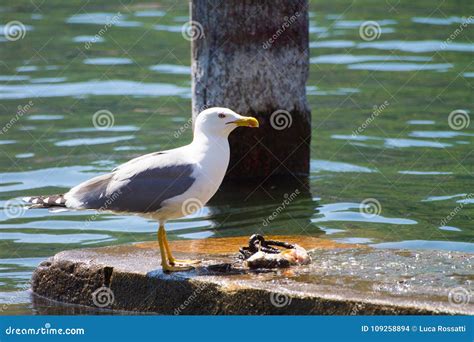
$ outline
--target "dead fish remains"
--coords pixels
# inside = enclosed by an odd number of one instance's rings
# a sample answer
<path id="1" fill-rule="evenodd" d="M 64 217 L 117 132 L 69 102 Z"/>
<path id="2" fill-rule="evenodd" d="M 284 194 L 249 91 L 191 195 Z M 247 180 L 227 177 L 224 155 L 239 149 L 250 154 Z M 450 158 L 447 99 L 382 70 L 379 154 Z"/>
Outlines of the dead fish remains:
<path id="1" fill-rule="evenodd" d="M 302 247 L 296 244 L 292 244 L 285 242 L 270 240 L 266 240 L 262 235 L 254 234 L 249 238 L 249 246 L 240 248 L 240 255 L 244 262 L 245 266 L 251 269 L 268 268 L 282 268 L 299 265 L 305 265 L 310 263 L 311 259 L 306 250 Z M 283 247 L 282 251 L 276 247 Z"/>

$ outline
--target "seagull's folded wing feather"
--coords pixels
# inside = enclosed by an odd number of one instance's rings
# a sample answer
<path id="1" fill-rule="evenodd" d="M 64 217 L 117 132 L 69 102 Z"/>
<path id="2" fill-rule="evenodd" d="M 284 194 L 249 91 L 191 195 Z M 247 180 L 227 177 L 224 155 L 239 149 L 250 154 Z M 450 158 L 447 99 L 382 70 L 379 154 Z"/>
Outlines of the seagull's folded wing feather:
<path id="1" fill-rule="evenodd" d="M 193 176 L 194 167 L 191 161 L 186 159 L 180 151 L 173 150 L 165 152 L 152 153 L 132 160 L 116 168 L 110 173 L 93 178 L 73 188 L 65 195 L 67 207 L 79 209 L 93 209 L 144 213 L 156 211 L 162 207 L 162 203 L 166 200 L 182 194 L 191 187 L 195 180 Z"/>

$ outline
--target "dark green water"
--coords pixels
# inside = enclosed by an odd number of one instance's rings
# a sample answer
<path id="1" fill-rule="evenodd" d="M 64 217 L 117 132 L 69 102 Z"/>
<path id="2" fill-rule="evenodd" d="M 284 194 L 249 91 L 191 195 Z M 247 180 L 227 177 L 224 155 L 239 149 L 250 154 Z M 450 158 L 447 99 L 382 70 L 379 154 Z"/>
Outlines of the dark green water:
<path id="1" fill-rule="evenodd" d="M 474 3 L 447 0 L 439 6 L 431 1 L 324 1 L 311 1 L 311 71 L 308 83 L 308 98 L 313 114 L 311 193 L 300 193 L 270 224 L 263 223 L 299 185 L 294 184 L 221 191 L 209 206 L 196 215 L 168 223 L 169 239 L 178 239 L 249 235 L 255 232 L 311 235 L 341 241 L 368 244 L 379 248 L 442 249 L 474 252 L 474 180 L 474 126 L 447 120 L 451 111 L 465 120 L 472 112 L 474 78 L 472 18 Z M 0 32 L 11 21 L 20 21 L 26 28 L 24 38 L 12 41 L 0 34 L 0 116 L 3 129 L 0 138 L 0 199 L 3 210 L 0 214 L 0 303 L 0 313 L 34 313 L 26 287 L 33 269 L 42 260 L 64 249 L 102 246 L 155 239 L 156 224 L 138 217 L 76 212 L 50 214 L 45 210 L 12 212 L 9 200 L 27 195 L 63 192 L 74 185 L 141 154 L 182 145 L 192 137 L 188 122 L 190 110 L 189 42 L 182 37 L 181 27 L 187 20 L 187 2 L 128 2 L 117 6 L 111 2 L 49 1 L 34 5 L 30 0 L 3 0 L 0 6 Z M 114 126 L 107 130 L 95 130 L 92 117 L 99 110 L 111 111 L 114 118 Z M 360 36 L 359 28 L 365 20 L 375 20 L 381 28 L 379 37 Z M 375 203 L 375 207 L 361 207 L 361 203 Z"/>

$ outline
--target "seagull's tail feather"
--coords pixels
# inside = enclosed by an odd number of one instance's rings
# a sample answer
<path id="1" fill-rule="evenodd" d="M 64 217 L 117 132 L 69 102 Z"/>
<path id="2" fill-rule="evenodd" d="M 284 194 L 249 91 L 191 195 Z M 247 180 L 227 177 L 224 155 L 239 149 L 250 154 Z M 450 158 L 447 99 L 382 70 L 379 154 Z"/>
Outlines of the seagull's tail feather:
<path id="1" fill-rule="evenodd" d="M 55 194 L 57 195 L 41 196 L 24 197 L 23 200 L 24 201 L 31 205 L 30 208 L 47 208 L 62 207 L 66 207 L 66 199 L 64 198 L 64 194 Z"/>

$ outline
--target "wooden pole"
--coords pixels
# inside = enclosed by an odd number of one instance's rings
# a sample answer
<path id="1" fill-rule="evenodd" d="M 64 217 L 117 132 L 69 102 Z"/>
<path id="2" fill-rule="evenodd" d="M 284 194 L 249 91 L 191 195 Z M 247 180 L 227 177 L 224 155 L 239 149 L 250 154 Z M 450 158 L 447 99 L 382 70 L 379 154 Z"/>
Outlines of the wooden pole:
<path id="1" fill-rule="evenodd" d="M 260 130 L 237 129 L 230 137 L 231 157 L 226 179 L 265 178 L 288 175 L 305 176 L 309 174 L 311 127 L 311 115 L 306 99 L 305 85 L 309 69 L 308 20 L 307 0 L 192 0 L 189 34 L 192 38 L 192 63 L 193 117 L 206 108 L 217 106 L 230 108 L 243 115 L 256 116 L 260 123 Z"/>

